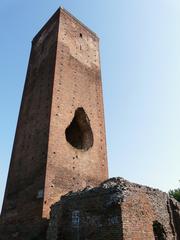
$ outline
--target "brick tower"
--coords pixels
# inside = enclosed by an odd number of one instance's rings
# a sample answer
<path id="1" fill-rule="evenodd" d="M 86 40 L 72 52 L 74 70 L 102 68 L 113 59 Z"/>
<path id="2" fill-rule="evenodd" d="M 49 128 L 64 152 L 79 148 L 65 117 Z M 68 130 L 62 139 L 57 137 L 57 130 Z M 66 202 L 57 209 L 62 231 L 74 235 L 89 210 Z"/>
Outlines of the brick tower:
<path id="1" fill-rule="evenodd" d="M 12 234 L 6 239 L 30 239 L 31 234 L 27 236 L 31 231 L 36 236 L 43 222 L 46 226 L 46 221 L 49 217 L 50 206 L 58 200 L 62 194 L 68 193 L 68 191 L 81 189 L 88 185 L 96 186 L 98 184 L 108 178 L 106 147 L 104 122 L 102 88 L 99 54 L 99 40 L 95 33 L 94 33 L 78 20 L 65 10 L 60 8 L 45 25 L 35 37 L 32 42 L 32 47 L 20 111 L 14 143 L 8 177 L 1 217 L 1 223 L 4 223 L 4 238 L 1 234 L 0 239 L 5 239 L 5 232 L 7 231 Z"/>

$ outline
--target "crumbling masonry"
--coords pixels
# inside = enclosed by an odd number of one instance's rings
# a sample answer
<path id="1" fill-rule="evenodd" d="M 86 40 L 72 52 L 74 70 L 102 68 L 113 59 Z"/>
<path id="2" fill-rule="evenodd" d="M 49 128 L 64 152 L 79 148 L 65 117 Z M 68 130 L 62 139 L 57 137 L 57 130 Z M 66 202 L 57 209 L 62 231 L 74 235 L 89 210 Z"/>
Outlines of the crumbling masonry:
<path id="1" fill-rule="evenodd" d="M 100 61 L 99 52 L 99 39 L 95 33 L 64 9 L 60 8 L 50 19 L 34 38 L 32 42 L 32 46 L 19 116 L 13 148 L 0 222 L 0 240 L 55 240 L 150 240 L 154 239 L 163 240 L 180 240 L 180 219 L 179 214 L 180 208 L 178 203 L 160 191 L 130 183 L 120 178 L 108 180 L 108 173 L 105 132 Z"/>
<path id="2" fill-rule="evenodd" d="M 60 240 L 64 239 L 69 240 L 82 240 L 86 239 L 91 240 L 101 240 L 105 239 L 112 240 L 166 240 L 176 240 L 180 239 L 180 203 L 174 200 L 169 198 L 167 194 L 158 190 L 129 182 L 121 178 L 113 178 L 102 183 L 99 187 L 93 188 L 86 188 L 82 191 L 69 193 L 61 198 L 61 200 L 52 206 L 51 215 L 48 232 L 48 240 Z"/>

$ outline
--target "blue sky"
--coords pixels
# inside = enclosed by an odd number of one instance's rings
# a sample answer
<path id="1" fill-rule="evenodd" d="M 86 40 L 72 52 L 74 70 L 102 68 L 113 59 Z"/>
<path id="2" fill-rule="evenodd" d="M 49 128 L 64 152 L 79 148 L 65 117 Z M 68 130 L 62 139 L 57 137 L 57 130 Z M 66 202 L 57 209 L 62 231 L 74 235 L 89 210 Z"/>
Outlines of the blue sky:
<path id="1" fill-rule="evenodd" d="M 25 1 L 21 0 L 1 0 L 0 13 L 0 27 L 1 31 L 0 44 L 0 77 L 1 81 L 0 98 L 0 206 L 3 196 L 16 125 L 29 56 L 32 38 L 61 4 L 99 35 L 101 42 L 101 56 L 104 98 L 108 152 L 109 168 L 109 177 L 120 176 L 135 182 L 159 188 L 165 191 L 179 186 L 180 144 L 180 29 L 180 0 L 174 0 L 90 0 L 68 0 L 64 1 L 40 0 Z"/>

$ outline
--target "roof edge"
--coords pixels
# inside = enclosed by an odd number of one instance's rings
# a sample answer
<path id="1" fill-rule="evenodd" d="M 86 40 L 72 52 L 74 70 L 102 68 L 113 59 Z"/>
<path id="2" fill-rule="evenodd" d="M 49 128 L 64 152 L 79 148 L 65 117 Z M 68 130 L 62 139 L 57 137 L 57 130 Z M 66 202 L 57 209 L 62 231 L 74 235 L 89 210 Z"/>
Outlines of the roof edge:
<path id="1" fill-rule="evenodd" d="M 40 29 L 34 37 L 32 41 L 33 44 L 37 39 L 39 36 L 44 30 L 50 22 L 60 14 L 61 7 L 56 10 L 56 11 L 49 19 Z"/>
<path id="2" fill-rule="evenodd" d="M 61 9 L 59 10 L 65 13 L 75 20 L 76 21 L 83 27 L 97 38 L 99 39 L 98 35 L 88 27 L 81 21 L 69 12 L 68 10 L 64 9 L 65 8 L 61 6 L 59 9 Z"/>
<path id="3" fill-rule="evenodd" d="M 59 7 L 56 11 L 50 18 L 37 33 L 34 37 L 32 41 L 32 43 L 33 43 L 37 40 L 39 36 L 44 30 L 51 21 L 55 18 L 56 18 L 56 15 L 60 15 L 60 13 L 61 11 L 68 15 L 69 16 L 77 22 L 84 28 L 89 32 L 95 37 L 99 40 L 99 39 L 98 35 L 94 32 L 88 27 L 77 18 L 68 11 L 61 6 L 62 7 Z"/>

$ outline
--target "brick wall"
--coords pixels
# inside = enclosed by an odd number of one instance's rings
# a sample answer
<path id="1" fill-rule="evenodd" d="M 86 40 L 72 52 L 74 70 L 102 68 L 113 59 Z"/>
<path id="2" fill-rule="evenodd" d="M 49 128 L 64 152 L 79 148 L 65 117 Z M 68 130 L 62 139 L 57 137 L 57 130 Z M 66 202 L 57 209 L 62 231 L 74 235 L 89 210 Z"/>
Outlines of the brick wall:
<path id="1" fill-rule="evenodd" d="M 78 20 L 65 10 L 59 9 L 34 38 L 32 44 L 31 52 L 19 116 L 14 143 L 8 177 L 1 217 L 0 233 L 5 233 L 0 237 L 4 240 L 9 239 L 30 239 L 37 235 L 41 234 L 41 222 L 43 232 L 49 217 L 50 206 L 58 200 L 61 195 L 73 190 L 81 189 L 88 185 L 96 186 L 108 177 L 105 134 L 101 76 L 99 54 L 99 40 L 95 33 L 86 27 Z M 6 239 L 5 235 L 6 231 L 8 235 Z"/>
<path id="2" fill-rule="evenodd" d="M 180 238 L 179 232 L 180 228 L 180 204 L 173 199 L 170 199 L 167 194 L 158 190 L 129 182 L 121 178 L 114 178 L 103 183 L 97 188 L 84 189 L 83 191 L 75 192 L 62 197 L 60 201 L 52 207 L 51 216 L 48 233 L 48 240 L 60 240 L 64 239 L 71 240 L 82 240 L 86 239 L 91 240 L 101 240 L 105 239 L 112 240 L 154 240 L 156 235 L 158 240 L 179 240 Z"/>
<path id="3" fill-rule="evenodd" d="M 101 182 L 108 178 L 107 163 L 106 144 L 104 120 L 101 74 L 100 70 L 99 55 L 99 41 L 98 37 L 63 9 L 60 14 L 60 19 L 58 39 L 56 63 L 53 90 L 51 117 L 50 126 L 46 175 L 44 203 L 43 216 L 48 217 L 50 208 L 52 204 L 59 200 L 60 196 L 72 190 L 76 191 L 89 185 L 96 186 Z M 82 108 L 85 114 L 84 120 L 89 122 L 93 137 L 93 145 L 88 149 L 79 149 L 71 145 L 67 140 L 65 134 L 66 130 L 73 120 L 76 110 Z M 77 131 L 80 132 L 85 130 L 83 128 Z"/>
<path id="4" fill-rule="evenodd" d="M 19 231 L 25 232 L 26 237 L 29 227 L 29 223 L 36 226 L 38 221 L 42 221 L 43 193 L 45 178 L 47 157 L 49 126 L 51 109 L 52 89 L 53 84 L 55 63 L 57 43 L 58 23 L 57 12 L 44 28 L 32 42 L 32 47 L 27 74 L 18 121 L 14 143 L 9 171 L 1 217 L 3 223 L 15 232 L 13 236 L 17 235 L 17 239 L 21 239 L 18 235 Z M 16 237 L 13 238 L 9 236 L 8 239 L 16 239 Z M 10 234 L 10 230 L 6 231 Z M 4 234 L 2 239 L 5 239 Z"/>

